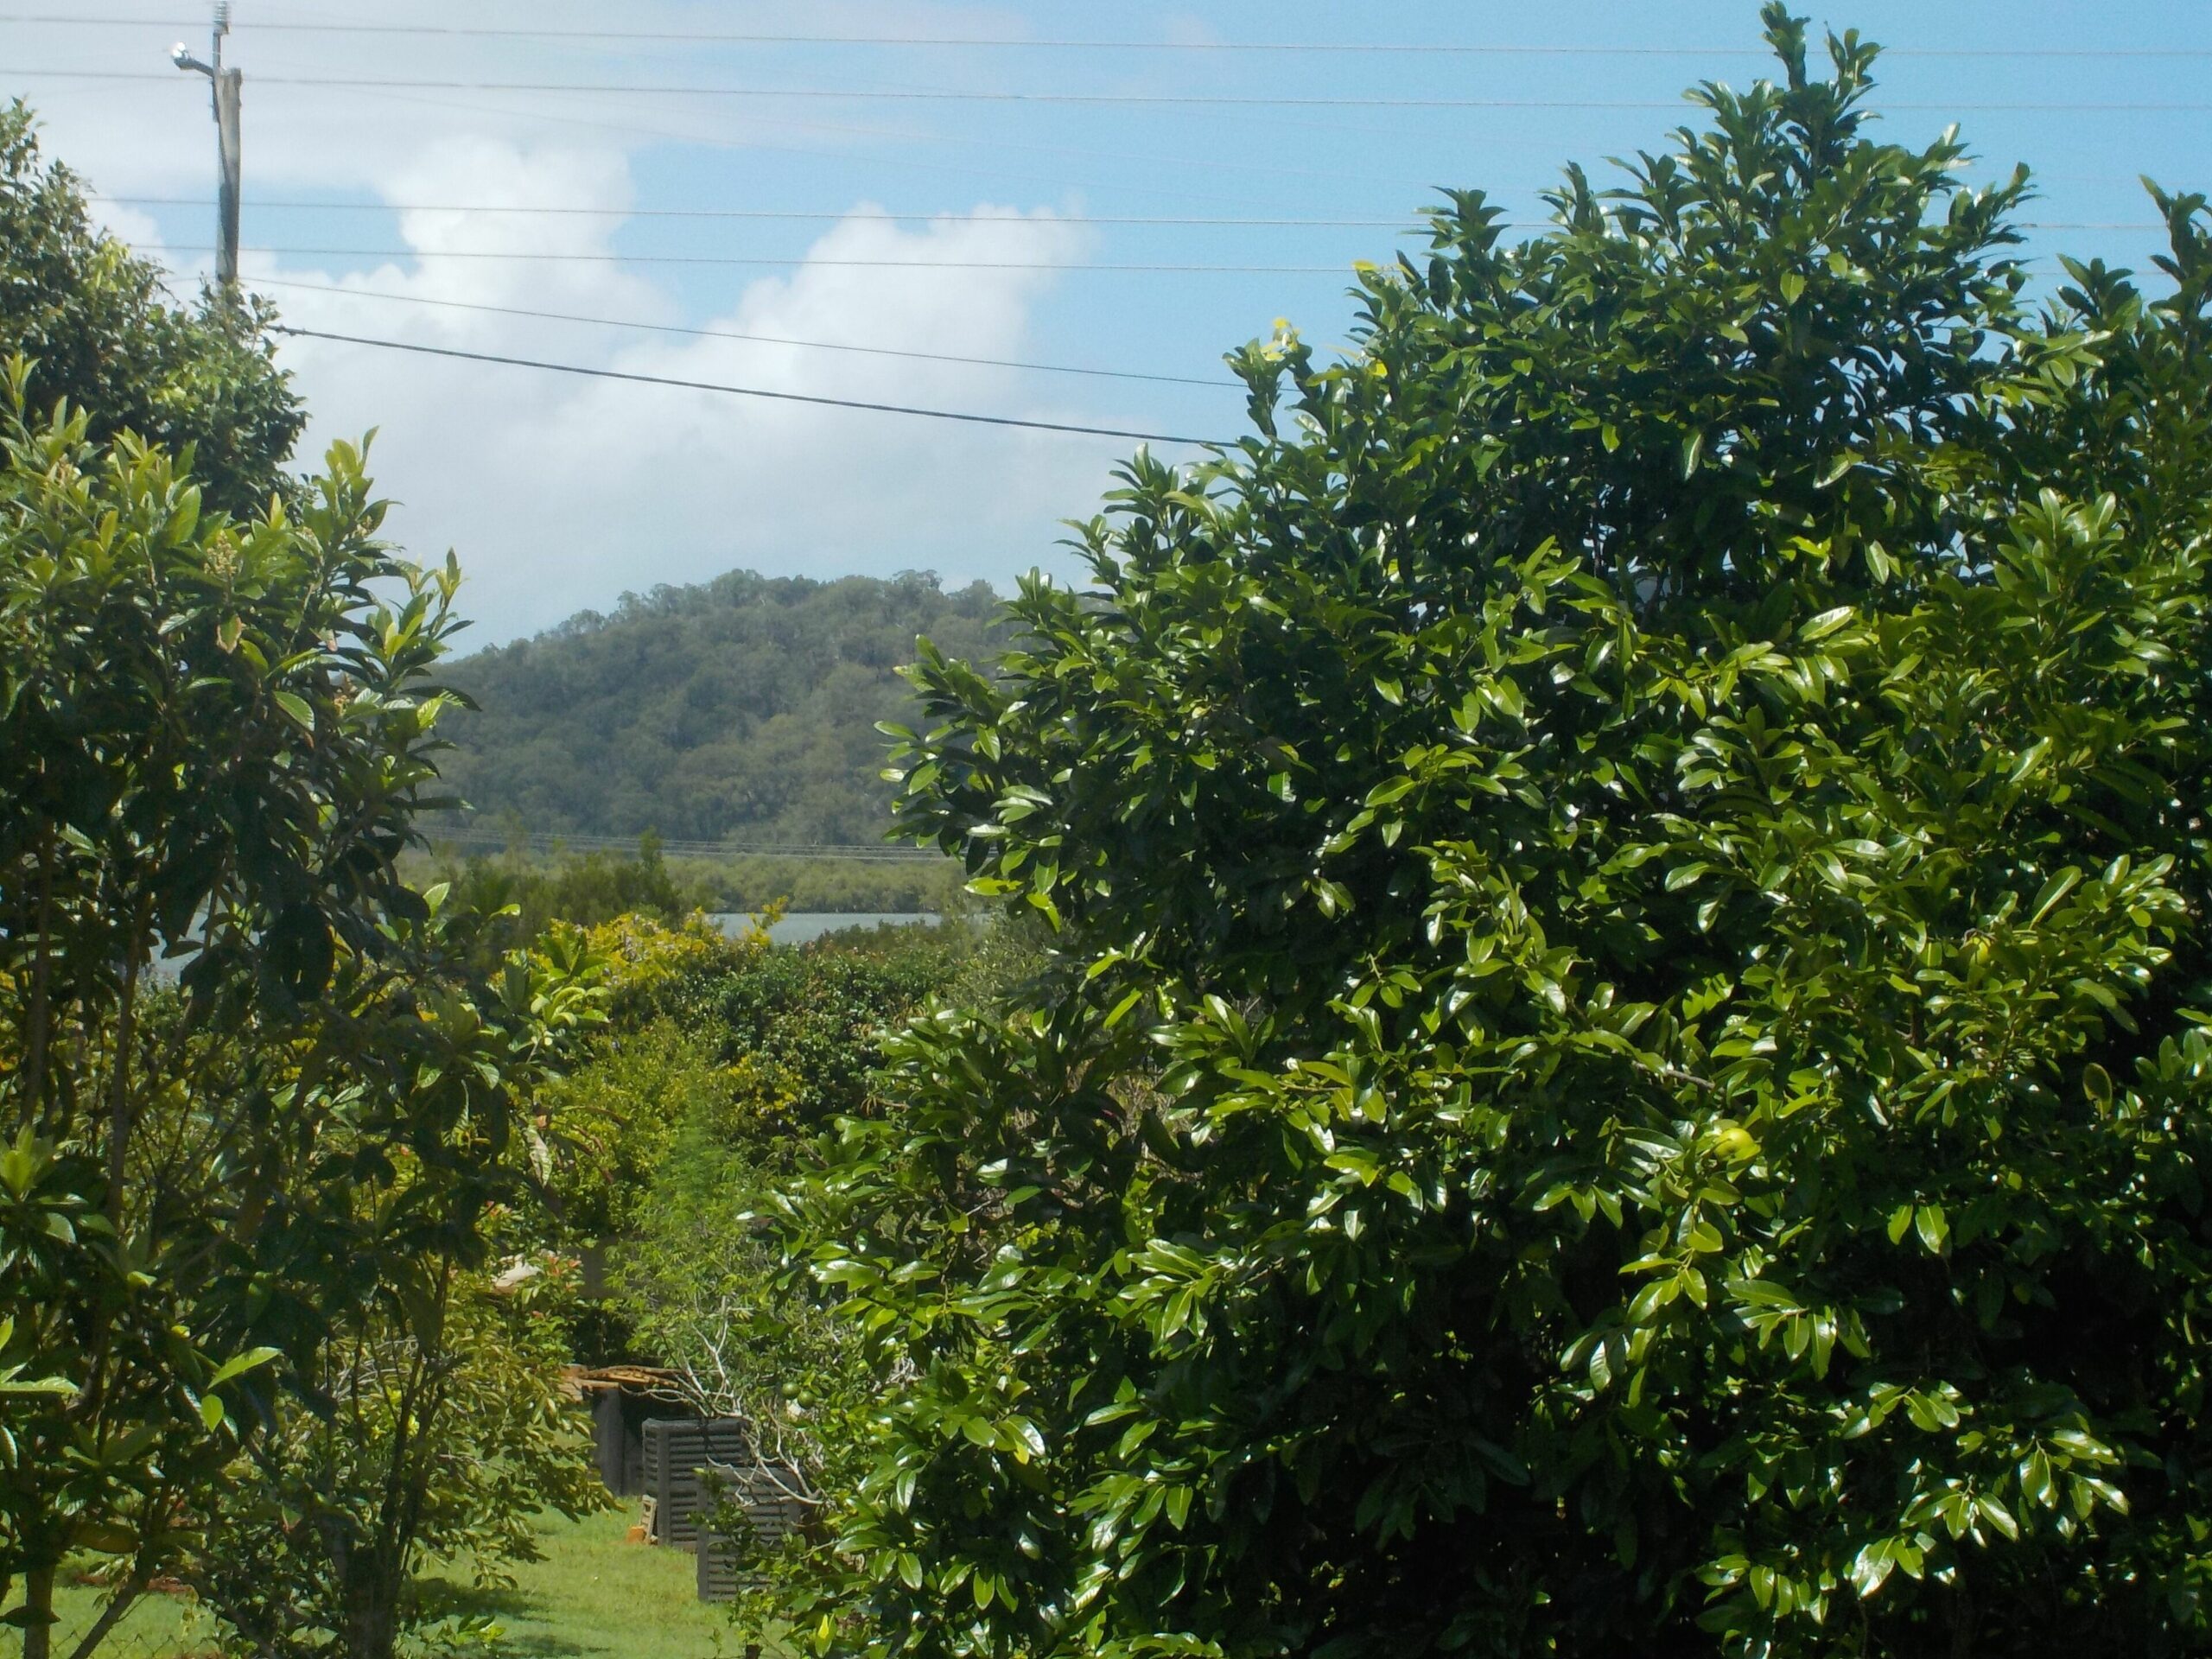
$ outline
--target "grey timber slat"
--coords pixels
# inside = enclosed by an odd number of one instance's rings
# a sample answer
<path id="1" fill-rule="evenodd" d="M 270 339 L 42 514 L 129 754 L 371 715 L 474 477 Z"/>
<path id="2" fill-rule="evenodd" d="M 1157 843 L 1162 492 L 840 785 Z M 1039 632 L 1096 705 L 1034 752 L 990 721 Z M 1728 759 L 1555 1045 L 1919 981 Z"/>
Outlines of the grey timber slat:
<path id="1" fill-rule="evenodd" d="M 800 1484 L 797 1471 L 787 1465 L 753 1464 L 735 1465 L 713 1464 L 704 1471 L 709 1515 L 726 1502 L 735 1501 L 748 1524 L 748 1535 L 742 1541 L 728 1534 L 702 1529 L 697 1539 L 697 1598 L 703 1602 L 731 1601 L 747 1576 L 741 1563 L 760 1552 L 774 1548 L 804 1524 L 806 1506 L 791 1494 Z"/>
<path id="2" fill-rule="evenodd" d="M 755 1461 L 752 1435 L 741 1418 L 651 1421 L 643 1426 L 645 1492 L 655 1498 L 652 1542 L 690 1548 L 697 1541 L 701 1510 L 707 1502 L 699 1471 L 711 1462 L 745 1466 Z"/>

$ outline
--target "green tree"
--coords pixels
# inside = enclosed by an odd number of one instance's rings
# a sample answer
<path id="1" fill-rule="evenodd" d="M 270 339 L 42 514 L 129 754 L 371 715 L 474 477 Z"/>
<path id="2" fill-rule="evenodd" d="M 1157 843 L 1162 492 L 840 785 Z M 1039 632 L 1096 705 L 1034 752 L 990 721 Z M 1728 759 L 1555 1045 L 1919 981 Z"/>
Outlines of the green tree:
<path id="1" fill-rule="evenodd" d="M 187 1574 L 200 1599 L 256 1659 L 340 1653 L 346 1659 L 388 1659 L 403 1638 L 441 1624 L 446 1610 L 418 1592 L 417 1575 L 427 1561 L 467 1560 L 480 1582 L 498 1580 L 506 1562 L 539 1559 L 534 1522 L 548 1509 L 575 1518 L 608 1503 L 585 1448 L 581 1412 L 562 1395 L 574 1287 L 572 1263 L 519 1254 L 496 1274 L 410 1250 L 383 1276 L 387 1290 L 334 1321 L 307 1378 L 318 1408 L 286 1411 L 272 1431 L 258 1437 L 213 1503 Z M 404 1183 L 378 1200 L 386 1221 L 414 1196 Z"/>
<path id="2" fill-rule="evenodd" d="M 338 444 L 294 510 L 278 495 L 251 521 L 213 511 L 169 455 L 129 434 L 99 448 L 81 412 L 24 426 L 30 365 L 11 362 L 0 459 L 0 1117 L 10 1141 L 0 1160 L 0 1373 L 17 1378 L 0 1406 L 0 1599 L 20 1581 L 26 1654 L 47 1653 L 54 1573 L 74 1549 L 121 1557 L 118 1591 L 77 1653 L 89 1654 L 136 1594 L 185 1552 L 208 1488 L 272 1405 L 276 1358 L 305 1376 L 330 1315 L 376 1297 L 380 1264 L 477 1255 L 477 1219 L 505 1186 L 516 1102 L 591 1007 L 583 962 L 508 961 L 491 983 L 468 976 L 448 918 L 400 879 L 395 861 L 435 779 L 433 726 L 446 699 L 427 678 L 450 632 L 457 570 L 410 567 L 375 537 L 383 513 L 353 448 Z M 366 1249 L 361 1211 L 392 1187 L 404 1193 Z"/>
<path id="3" fill-rule="evenodd" d="M 436 874 L 454 904 L 483 919 L 479 949 L 489 957 L 537 941 L 556 922 L 590 929 L 629 915 L 672 924 L 712 903 L 712 894 L 682 890 L 661 856 L 659 839 L 650 832 L 642 836 L 637 858 L 618 858 L 596 851 L 542 868 L 518 853 L 499 861 L 480 855 L 438 865 Z"/>
<path id="4" fill-rule="evenodd" d="M 288 378 L 273 364 L 267 302 L 207 292 L 193 309 L 167 302 L 160 266 L 93 228 L 77 180 L 65 167 L 43 164 L 32 113 L 19 101 L 0 111 L 0 359 L 18 353 L 32 362 L 24 395 L 31 410 L 42 417 L 60 397 L 89 412 L 92 437 L 104 442 L 127 430 L 175 454 L 192 451 L 192 470 L 211 505 L 241 516 L 255 515 L 283 482 L 282 467 L 305 421 Z"/>
<path id="5" fill-rule="evenodd" d="M 457 660 L 450 677 L 477 707 L 449 723 L 456 747 L 447 770 L 456 791 L 483 815 L 515 819 L 534 832 L 632 836 L 650 827 L 675 840 L 734 840 L 766 843 L 871 842 L 881 838 L 890 804 L 876 722 L 912 718 L 912 695 L 896 673 L 924 631 L 955 650 L 979 652 L 989 644 L 996 598 L 984 583 L 946 594 L 930 573 L 823 582 L 733 571 L 707 584 L 626 595 L 614 614 L 585 613 L 544 634 Z"/>
<path id="6" fill-rule="evenodd" d="M 1325 369 L 1289 334 L 1238 354 L 1261 436 L 1196 470 L 1138 460 L 1087 537 L 1097 594 L 1026 586 L 995 679 L 931 652 L 916 671 L 930 727 L 906 743 L 903 823 L 967 860 L 977 886 L 1058 925 L 1062 965 L 1027 1015 L 925 1020 L 897 1052 L 903 1110 L 850 1125 L 843 1159 L 807 1195 L 817 1267 L 912 1380 L 886 1393 L 868 1478 L 841 1517 L 823 1646 L 941 1656 L 2199 1654 L 2212 1638 L 2212 1429 L 2205 1414 L 2212 1019 L 2206 999 L 2209 240 L 2202 198 L 2167 199 L 2169 296 L 2088 266 L 2037 316 L 2008 249 L 2026 181 L 1965 191 L 1954 135 L 1917 151 L 1866 136 L 1872 48 L 1831 38 L 1832 77 L 1808 73 L 1802 22 L 1767 9 L 1783 83 L 1696 93 L 1711 117 L 1605 194 L 1570 170 L 1549 232 L 1511 246 L 1478 193 L 1452 195 L 1421 255 L 1362 273 L 1358 352 Z"/>
<path id="7" fill-rule="evenodd" d="M 733 941 L 695 923 L 677 928 L 633 915 L 589 931 L 593 953 L 607 963 L 608 1020 L 588 1058 L 537 1095 L 535 1113 L 548 1167 L 549 1243 L 605 1259 L 612 1294 L 573 1323 L 580 1357 L 643 1360 L 676 1372 L 675 1390 L 706 1413 L 747 1417 L 794 1493 L 810 1500 L 855 1482 L 856 1428 L 874 1406 L 877 1383 L 852 1332 L 832 1315 L 831 1299 L 782 1259 L 769 1217 L 783 1185 L 799 1171 L 821 1167 L 840 1116 L 880 1110 L 872 1086 L 885 1033 L 984 961 L 993 976 L 1013 971 L 1006 952 L 978 953 L 964 930 L 893 929 L 795 948 L 774 947 L 759 931 Z M 754 1595 L 746 1612 L 760 1616 L 766 1596 Z"/>

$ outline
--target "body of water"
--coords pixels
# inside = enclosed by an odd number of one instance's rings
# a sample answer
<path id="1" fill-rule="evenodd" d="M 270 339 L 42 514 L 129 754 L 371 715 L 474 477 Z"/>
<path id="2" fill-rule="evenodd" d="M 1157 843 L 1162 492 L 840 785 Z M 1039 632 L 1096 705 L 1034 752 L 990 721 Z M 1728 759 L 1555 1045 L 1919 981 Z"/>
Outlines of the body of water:
<path id="1" fill-rule="evenodd" d="M 880 925 L 940 925 L 944 917 L 933 912 L 786 912 L 769 931 L 771 939 L 777 944 L 804 944 L 818 938 L 828 933 L 854 928 L 873 928 Z M 706 919 L 733 938 L 751 925 L 755 918 L 745 912 L 711 913 Z"/>

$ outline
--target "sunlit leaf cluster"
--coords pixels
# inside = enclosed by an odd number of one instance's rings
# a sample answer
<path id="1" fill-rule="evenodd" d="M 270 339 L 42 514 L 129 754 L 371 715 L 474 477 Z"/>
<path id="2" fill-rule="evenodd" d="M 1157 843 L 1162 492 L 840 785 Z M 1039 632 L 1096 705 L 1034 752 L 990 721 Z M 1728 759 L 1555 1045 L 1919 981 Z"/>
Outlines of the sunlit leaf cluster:
<path id="1" fill-rule="evenodd" d="M 383 513 L 354 446 L 334 445 L 323 474 L 238 518 L 209 504 L 188 461 L 126 431 L 104 446 L 79 408 L 29 409 L 31 364 L 8 359 L 0 416 L 0 1590 L 32 1659 L 46 1654 L 54 1573 L 76 1552 L 114 1556 L 111 1597 L 79 1650 L 88 1654 L 148 1585 L 206 1545 L 213 1496 L 242 1448 L 312 1382 L 333 1331 L 414 1319 L 407 1287 L 480 1264 L 485 1209 L 516 1185 L 522 1098 L 563 1043 L 597 1014 L 588 952 L 574 939 L 475 976 L 439 901 L 405 885 L 395 861 L 435 785 L 436 718 L 449 699 L 429 677 L 453 629 L 457 569 L 411 567 L 376 537 Z"/>
<path id="2" fill-rule="evenodd" d="M 1029 584 L 1011 607 L 1023 642 L 990 673 L 929 653 L 915 671 L 931 723 L 905 737 L 903 825 L 966 859 L 976 887 L 1056 926 L 1061 976 L 1012 1020 L 941 1014 L 897 1052 L 903 1113 L 852 1124 L 842 1160 L 808 1195 L 816 1270 L 913 1377 L 880 1408 L 876 1465 L 836 1540 L 851 1574 L 817 1609 L 823 1647 L 908 1656 L 2186 1653 L 2212 1639 L 2212 1432 L 2205 1415 L 2212 988 L 2205 983 L 2209 237 L 2202 200 L 2158 195 L 2173 248 L 2156 283 L 2081 265 L 2039 310 L 2010 251 L 2026 181 L 1967 190 L 1955 136 L 1918 150 L 1875 141 L 1864 124 L 1873 49 L 1846 35 L 1815 76 L 1801 24 L 1769 8 L 1781 82 L 1698 94 L 1707 118 L 1606 193 L 1570 173 L 1550 232 L 1513 246 L 1478 193 L 1439 209 L 1424 253 L 1363 272 L 1357 353 L 1323 367 L 1287 329 L 1238 355 L 1261 436 L 1194 470 L 1137 459 L 1084 540 L 1096 590 Z"/>

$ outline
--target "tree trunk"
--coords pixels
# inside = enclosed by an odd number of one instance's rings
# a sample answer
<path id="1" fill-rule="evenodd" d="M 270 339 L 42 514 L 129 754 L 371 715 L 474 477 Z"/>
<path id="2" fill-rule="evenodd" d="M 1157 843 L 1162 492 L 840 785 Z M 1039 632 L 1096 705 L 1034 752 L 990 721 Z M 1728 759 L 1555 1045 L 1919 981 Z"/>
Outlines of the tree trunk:
<path id="1" fill-rule="evenodd" d="M 402 1574 L 386 1570 L 381 1552 L 363 1552 L 350 1565 L 361 1570 L 346 1584 L 345 1652 L 347 1659 L 393 1659 L 398 1631 L 398 1601 L 402 1588 Z"/>
<path id="2" fill-rule="evenodd" d="M 143 938 L 147 925 L 143 905 L 129 942 L 130 950 L 119 1008 L 114 1066 L 111 1084 L 111 1120 L 108 1154 L 108 1189 L 105 1206 L 108 1221 L 119 1236 L 123 1227 L 129 1146 L 133 1127 L 133 1104 L 130 1098 L 131 1046 L 135 1033 L 135 1006 L 142 958 L 145 953 Z"/>
<path id="3" fill-rule="evenodd" d="M 1977 1649 L 1977 1612 L 1974 1598 L 1961 1570 L 1955 1583 L 1950 1605 L 1952 1624 L 1950 1649 L 1952 1659 L 1973 1659 Z"/>
<path id="4" fill-rule="evenodd" d="M 37 918 L 37 947 L 33 974 L 25 1076 L 26 1079 L 21 1121 L 22 1128 L 44 1127 L 45 1069 L 50 1019 L 49 983 L 52 953 L 52 903 L 51 826 L 42 829 L 40 852 L 40 890 Z"/>
<path id="5" fill-rule="evenodd" d="M 29 1620 L 24 1630 L 23 1659 L 51 1659 L 52 1615 L 55 1569 L 52 1564 L 29 1567 L 25 1574 L 25 1611 Z"/>

